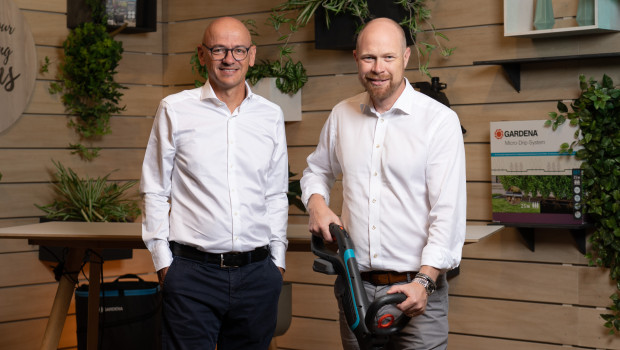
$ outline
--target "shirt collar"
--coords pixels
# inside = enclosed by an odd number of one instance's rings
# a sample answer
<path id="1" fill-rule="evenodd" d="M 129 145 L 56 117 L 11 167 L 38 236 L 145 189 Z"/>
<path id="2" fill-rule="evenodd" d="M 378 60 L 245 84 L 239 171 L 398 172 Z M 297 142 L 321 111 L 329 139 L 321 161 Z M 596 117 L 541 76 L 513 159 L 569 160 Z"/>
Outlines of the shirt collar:
<path id="1" fill-rule="evenodd" d="M 200 100 L 214 99 L 220 102 L 222 102 L 216 95 L 212 87 L 208 81 L 208 79 L 203 86 L 201 88 Z M 246 89 L 246 97 L 244 100 L 250 99 L 254 98 L 255 94 L 252 91 L 247 81 L 244 82 Z"/>
<path id="2" fill-rule="evenodd" d="M 405 82 L 405 88 L 390 110 L 386 111 L 383 115 L 386 116 L 393 114 L 399 114 L 410 115 L 410 107 L 413 100 L 413 95 L 415 91 L 409 82 L 407 78 L 404 78 Z M 361 112 L 364 113 L 366 112 L 371 114 L 378 115 L 376 111 L 368 93 L 367 92 L 365 98 L 360 105 Z"/>

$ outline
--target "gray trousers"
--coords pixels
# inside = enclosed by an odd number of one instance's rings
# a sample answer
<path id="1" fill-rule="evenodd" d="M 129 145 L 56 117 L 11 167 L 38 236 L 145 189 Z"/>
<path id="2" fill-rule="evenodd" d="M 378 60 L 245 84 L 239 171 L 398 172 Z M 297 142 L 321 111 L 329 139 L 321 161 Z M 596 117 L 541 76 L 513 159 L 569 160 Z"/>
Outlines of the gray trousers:
<path id="1" fill-rule="evenodd" d="M 398 333 L 391 336 L 389 343 L 383 348 L 387 350 L 429 350 L 433 349 L 442 350 L 447 349 L 449 327 L 448 322 L 448 283 L 444 273 L 437 278 L 437 290 L 429 297 L 425 313 L 411 319 L 408 325 Z M 341 337 L 344 350 L 358 350 L 359 346 L 354 334 L 348 326 L 342 304 L 342 298 L 345 288 L 342 278 L 338 276 L 335 283 L 334 290 L 338 303 L 340 316 L 339 320 Z M 391 286 L 376 286 L 364 281 L 364 286 L 370 302 L 386 294 Z M 392 314 L 396 317 L 402 313 L 394 306 L 389 306 Z"/>

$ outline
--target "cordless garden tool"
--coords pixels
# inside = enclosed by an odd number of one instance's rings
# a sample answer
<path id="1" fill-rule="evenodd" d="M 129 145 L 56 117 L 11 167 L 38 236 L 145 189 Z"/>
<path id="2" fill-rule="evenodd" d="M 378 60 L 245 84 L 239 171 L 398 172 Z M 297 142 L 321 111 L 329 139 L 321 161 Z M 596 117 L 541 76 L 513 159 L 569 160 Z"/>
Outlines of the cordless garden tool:
<path id="1" fill-rule="evenodd" d="M 403 313 L 396 318 L 390 313 L 379 313 L 383 306 L 394 304 L 399 304 L 407 298 L 405 294 L 400 293 L 388 294 L 376 299 L 371 304 L 368 300 L 357 264 L 354 249 L 354 245 L 345 229 L 341 226 L 334 224 L 330 224 L 330 232 L 337 242 L 338 252 L 326 248 L 324 241 L 321 237 L 313 235 L 311 243 L 311 251 L 319 257 L 314 261 L 313 267 L 314 271 L 331 275 L 339 275 L 345 284 L 345 292 L 342 302 L 348 325 L 355 335 L 361 349 L 366 350 L 382 349 L 389 340 L 389 336 L 399 331 L 409 322 L 410 318 Z"/>

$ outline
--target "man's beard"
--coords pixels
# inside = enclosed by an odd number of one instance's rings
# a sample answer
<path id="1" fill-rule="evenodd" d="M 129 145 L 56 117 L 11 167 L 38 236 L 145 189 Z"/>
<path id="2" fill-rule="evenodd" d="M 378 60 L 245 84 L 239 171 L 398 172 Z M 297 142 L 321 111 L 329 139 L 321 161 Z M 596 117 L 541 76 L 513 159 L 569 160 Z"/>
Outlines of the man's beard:
<path id="1" fill-rule="evenodd" d="M 363 77 L 359 77 L 360 81 L 373 100 L 383 100 L 391 96 L 398 88 L 400 84 L 393 81 L 391 75 L 377 76 L 367 75 Z M 372 81 L 367 79 L 368 78 L 379 80 L 387 80 L 388 82 L 387 86 L 384 85 L 379 87 L 372 85 Z"/>

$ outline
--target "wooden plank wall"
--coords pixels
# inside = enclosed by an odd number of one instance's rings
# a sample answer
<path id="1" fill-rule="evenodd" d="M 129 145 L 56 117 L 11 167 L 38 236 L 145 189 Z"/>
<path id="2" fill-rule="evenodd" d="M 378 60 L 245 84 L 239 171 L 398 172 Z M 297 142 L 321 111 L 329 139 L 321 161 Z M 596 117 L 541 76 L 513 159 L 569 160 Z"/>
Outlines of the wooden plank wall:
<path id="1" fill-rule="evenodd" d="M 223 14 L 256 21 L 260 35 L 255 38 L 260 58 L 276 58 L 276 35 L 264 24 L 271 8 L 281 0 L 237 0 L 233 2 L 187 0 L 159 1 L 157 33 L 120 36 L 126 50 L 119 71 L 119 80 L 130 88 L 125 93 L 126 112 L 113 118 L 113 134 L 101 140 L 102 158 L 88 165 L 70 156 L 65 146 L 76 139 L 67 127 L 65 113 L 57 98 L 45 92 L 54 72 L 38 77 L 37 90 L 27 110 L 17 124 L 0 135 L 0 171 L 5 175 L 0 184 L 0 226 L 35 222 L 41 213 L 31 204 L 47 202 L 52 194 L 48 183 L 52 157 L 84 173 L 99 175 L 118 168 L 114 180 L 138 179 L 145 144 L 158 100 L 164 95 L 190 87 L 194 78 L 188 62 L 207 22 Z M 591 349 L 620 349 L 619 338 L 607 336 L 598 315 L 603 312 L 614 289 L 603 270 L 587 266 L 587 260 L 578 252 L 567 230 L 537 230 L 535 252 L 528 250 L 516 229 L 507 229 L 480 243 L 465 246 L 460 275 L 451 280 L 450 349 L 558 349 L 568 347 Z M 454 56 L 446 60 L 437 58 L 431 63 L 432 73 L 449 85 L 445 92 L 467 131 L 465 137 L 467 158 L 468 218 L 470 224 L 486 224 L 491 222 L 489 121 L 545 119 L 547 112 L 553 111 L 557 100 L 571 100 L 578 95 L 578 73 L 601 79 L 604 72 L 620 83 L 620 68 L 615 60 L 606 59 L 526 64 L 521 69 L 521 93 L 511 88 L 500 66 L 473 66 L 473 61 L 611 52 L 620 50 L 620 33 L 535 39 L 503 37 L 503 4 L 497 0 L 443 0 L 428 2 L 433 11 L 433 24 L 450 38 L 450 44 L 457 47 Z M 0 247 L 0 349 L 35 349 L 42 334 L 55 286 L 50 269 L 36 258 L 36 248 L 20 240 L 1 243 Z M 303 121 L 286 123 L 291 169 L 300 174 L 317 141 L 319 132 L 333 104 L 362 90 L 356 78 L 356 68 L 350 52 L 314 50 L 314 29 L 312 24 L 293 36 L 294 56 L 303 61 L 310 77 L 302 92 Z M 310 272 L 311 252 L 289 252 L 286 279 L 293 282 L 293 322 L 287 333 L 276 340 L 281 349 L 340 349 L 336 310 L 331 286 L 333 278 Z M 61 54 L 59 48 L 65 36 L 65 0 L 15 0 L 32 28 L 40 62 L 45 55 L 54 58 Z M 131 270 L 153 278 L 150 259 L 145 251 L 135 251 L 132 261 L 106 263 L 104 274 L 109 278 Z M 75 322 L 69 317 L 63 333 L 62 349 L 75 347 Z M 576 12 L 576 0 L 555 0 L 554 5 L 559 18 Z M 412 59 L 406 74 L 410 81 L 426 81 Z M 300 211 L 291 208 L 290 222 L 305 223 L 308 218 Z M 332 208 L 340 213 L 339 182 L 333 192 Z M 21 306 L 24 299 L 36 302 Z"/>
<path id="2" fill-rule="evenodd" d="M 53 193 L 49 183 L 54 169 L 52 159 L 72 168 L 82 176 L 101 176 L 115 170 L 109 178 L 121 181 L 139 179 L 144 151 L 158 102 L 163 96 L 163 53 L 162 1 L 158 0 L 158 29 L 156 33 L 120 35 L 116 38 L 123 42 L 124 52 L 116 80 L 127 87 L 121 102 L 127 107 L 124 112 L 111 118 L 111 133 L 92 145 L 102 148 L 101 156 L 91 163 L 82 161 L 68 150 L 68 144 L 80 141 L 75 133 L 67 125 L 67 117 L 58 95 L 50 95 L 47 90 L 57 71 L 57 64 L 62 56 L 62 44 L 68 33 L 66 26 L 66 0 L 13 0 L 30 26 L 35 42 L 38 63 L 42 64 L 46 55 L 50 60 L 50 73 L 37 75 L 36 87 L 29 105 L 19 120 L 10 128 L 0 134 L 0 171 L 3 175 L 0 185 L 0 227 L 35 223 L 43 213 L 33 205 L 50 203 Z M 38 246 L 30 246 L 25 240 L 3 240 L 0 244 L 0 349 L 39 349 L 57 286 L 50 264 L 38 260 Z M 104 279 L 109 280 L 126 273 L 137 273 L 147 280 L 156 280 L 150 254 L 145 250 L 135 250 L 131 260 L 111 261 L 104 263 Z M 73 303 L 63 331 L 59 348 L 72 350 L 77 346 L 75 312 Z"/>

